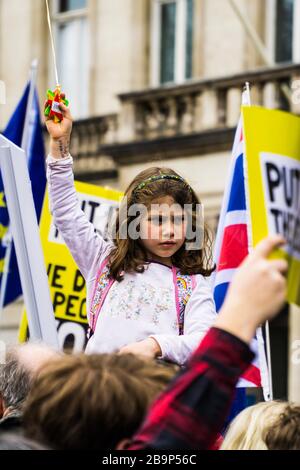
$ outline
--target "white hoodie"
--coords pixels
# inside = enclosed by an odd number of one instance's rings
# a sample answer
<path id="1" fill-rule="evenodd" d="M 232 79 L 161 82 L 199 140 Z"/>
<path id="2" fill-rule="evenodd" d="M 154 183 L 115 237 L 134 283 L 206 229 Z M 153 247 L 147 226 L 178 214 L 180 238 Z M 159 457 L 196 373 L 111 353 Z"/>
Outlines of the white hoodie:
<path id="1" fill-rule="evenodd" d="M 155 338 L 162 350 L 162 358 L 181 364 L 185 363 L 215 320 L 216 313 L 209 280 L 199 274 L 195 275 L 196 285 L 186 305 L 184 317 L 184 335 L 178 336 L 178 329 L 175 290 L 172 268 L 159 263 L 153 262 L 148 265 L 143 273 L 125 273 L 124 278 L 121 282 L 114 282 L 107 295 L 101 309 L 94 334 L 87 344 L 86 353 L 98 353 L 113 352 L 130 343 L 142 340 L 150 336 Z M 56 226 L 60 232 L 86 282 L 87 292 L 87 312 L 89 313 L 96 277 L 100 265 L 108 255 L 113 245 L 100 237 L 81 209 L 74 186 L 73 166 L 72 156 L 59 160 L 49 156 L 47 160 L 47 173 L 50 201 L 50 208 Z"/>

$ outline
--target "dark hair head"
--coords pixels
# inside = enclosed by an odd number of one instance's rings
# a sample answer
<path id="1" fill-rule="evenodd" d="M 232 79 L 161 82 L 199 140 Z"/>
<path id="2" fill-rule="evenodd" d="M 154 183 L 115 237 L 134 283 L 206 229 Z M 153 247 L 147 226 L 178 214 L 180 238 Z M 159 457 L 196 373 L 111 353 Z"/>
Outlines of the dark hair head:
<path id="1" fill-rule="evenodd" d="M 300 450 L 300 405 L 288 404 L 286 408 L 268 430 L 264 439 L 266 443 L 268 450 Z"/>
<path id="2" fill-rule="evenodd" d="M 31 387 L 32 379 L 30 372 L 19 362 L 16 352 L 13 349 L 8 352 L 5 363 L 0 365 L 0 394 L 4 403 L 5 407 L 15 410 L 20 410 L 22 407 Z"/>
<path id="3" fill-rule="evenodd" d="M 175 203 L 179 204 L 183 208 L 188 204 L 192 209 L 192 226 L 193 232 L 196 232 L 196 209 L 200 202 L 194 191 L 185 180 L 178 175 L 175 171 L 169 168 L 152 167 L 143 171 L 136 176 L 125 192 L 124 199 L 127 205 L 127 210 L 134 204 L 142 204 L 147 207 L 156 199 L 167 196 L 173 197 Z M 147 255 L 142 245 L 129 237 L 124 238 L 120 237 L 121 227 L 117 216 L 115 231 L 115 249 L 111 251 L 110 260 L 110 273 L 113 278 L 117 280 L 122 280 L 122 271 L 129 272 L 143 272 L 145 263 L 147 262 Z M 203 247 L 196 250 L 187 250 L 184 245 L 175 254 L 172 259 L 173 264 L 179 268 L 182 274 L 201 274 L 208 277 L 214 269 L 212 261 L 212 237 L 207 227 L 205 225 L 203 237 L 204 235 Z M 124 222 L 126 231 L 134 218 L 126 214 Z M 174 178 L 164 178 L 165 175 L 173 176 Z M 120 209 L 122 212 L 122 202 Z"/>
<path id="4" fill-rule="evenodd" d="M 72 356 L 66 356 L 59 360 L 51 362 L 43 368 L 35 382 L 26 404 L 24 415 L 24 423 L 27 437 L 39 440 L 54 449 L 99 449 L 104 448 L 113 449 L 122 440 L 131 437 L 137 430 L 144 418 L 150 404 L 163 389 L 173 377 L 176 369 L 172 366 L 162 366 L 151 360 L 146 360 L 131 354 L 120 355 L 116 354 L 90 355 L 79 354 Z"/>

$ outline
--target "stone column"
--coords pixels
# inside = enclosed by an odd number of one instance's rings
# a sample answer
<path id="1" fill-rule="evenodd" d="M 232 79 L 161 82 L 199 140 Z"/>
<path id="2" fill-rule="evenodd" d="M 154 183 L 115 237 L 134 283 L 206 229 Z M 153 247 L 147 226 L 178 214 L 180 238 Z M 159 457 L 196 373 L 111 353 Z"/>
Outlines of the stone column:
<path id="1" fill-rule="evenodd" d="M 117 95 L 123 92 L 127 92 L 144 88 L 148 86 L 149 72 L 148 68 L 149 58 L 149 31 L 150 17 L 148 0 L 96 0 L 92 0 L 91 6 L 94 17 L 90 17 L 92 32 L 91 42 L 92 46 L 92 80 L 93 100 L 91 109 L 93 114 L 107 114 L 119 111 L 120 105 Z"/>
<path id="2" fill-rule="evenodd" d="M 201 105 L 201 129 L 203 130 L 218 127 L 218 97 L 216 91 L 212 90 L 204 90 L 200 97 Z"/>
<path id="3" fill-rule="evenodd" d="M 229 127 L 236 127 L 239 120 L 240 115 L 241 111 L 241 89 L 237 88 L 233 88 L 228 90 L 227 94 L 226 119 L 226 125 Z"/>
<path id="4" fill-rule="evenodd" d="M 192 53 L 193 61 L 192 74 L 193 78 L 202 78 L 203 74 L 203 56 L 204 50 L 203 46 L 204 42 L 204 4 L 205 0 L 194 0 L 194 8 L 193 31 L 193 49 Z"/>
<path id="5" fill-rule="evenodd" d="M 299 75 L 297 76 L 293 76 L 291 84 L 291 111 L 296 114 L 300 114 L 300 77 Z"/>
<path id="6" fill-rule="evenodd" d="M 1 106 L 0 121 L 0 130 L 4 127 L 19 99 L 28 79 L 31 60 L 34 58 L 32 52 L 32 42 L 33 24 L 35 20 L 33 13 L 33 3 L 39 3 L 32 0 L 23 1 L 15 0 L 0 2 L 1 7 L 0 12 L 0 79 L 4 81 L 6 85 L 6 106 Z"/>

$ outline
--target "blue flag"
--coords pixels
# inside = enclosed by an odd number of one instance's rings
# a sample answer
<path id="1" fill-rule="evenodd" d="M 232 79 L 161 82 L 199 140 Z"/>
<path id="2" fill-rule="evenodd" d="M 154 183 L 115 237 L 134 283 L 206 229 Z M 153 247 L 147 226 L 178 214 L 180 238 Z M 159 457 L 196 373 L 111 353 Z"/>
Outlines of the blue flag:
<path id="1" fill-rule="evenodd" d="M 45 159 L 45 153 L 41 122 L 40 118 L 38 98 L 36 90 L 35 91 L 28 122 L 28 136 L 27 157 L 29 172 L 32 186 L 33 196 L 38 221 L 39 220 L 42 208 L 46 184 Z M 18 146 L 21 146 L 25 123 L 26 113 L 30 90 L 30 83 L 28 83 L 22 97 L 15 110 L 3 134 L 7 138 Z M 19 274 L 15 250 L 13 245 L 8 270 L 8 276 L 6 290 L 4 300 L 4 306 L 12 302 L 22 294 L 21 284 Z M 0 174 L 0 273 L 0 287 L 3 277 L 4 262 L 6 250 L 5 242 L 3 245 L 3 238 L 8 230 L 9 222 L 9 217 L 5 200 L 3 182 Z"/>

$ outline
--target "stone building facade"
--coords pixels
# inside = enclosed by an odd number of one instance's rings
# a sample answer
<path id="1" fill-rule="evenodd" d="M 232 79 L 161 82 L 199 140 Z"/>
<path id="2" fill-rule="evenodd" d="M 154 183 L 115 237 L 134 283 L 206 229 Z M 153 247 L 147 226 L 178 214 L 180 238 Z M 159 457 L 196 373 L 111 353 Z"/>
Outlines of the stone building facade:
<path id="1" fill-rule="evenodd" d="M 299 105 L 287 101 L 282 92 L 282 83 L 289 85 L 300 73 L 300 0 L 236 0 L 244 18 L 253 28 L 265 47 L 270 63 L 265 63 L 232 6 L 230 0 L 49 0 L 58 59 L 58 70 L 61 83 L 69 98 L 76 121 L 74 125 L 72 145 L 77 179 L 114 187 L 123 190 L 137 173 L 148 166 L 167 165 L 182 174 L 196 190 L 204 204 L 206 217 L 212 228 L 216 225 L 225 184 L 232 142 L 240 111 L 241 90 L 246 80 L 250 82 L 252 103 L 269 107 L 286 109 L 299 113 Z M 38 89 L 41 102 L 47 88 L 55 84 L 44 0 L 0 0 L 0 78 L 6 85 L 6 105 L 0 108 L 0 128 L 3 128 L 22 92 L 32 60 L 38 58 Z M 285 347 L 279 337 L 288 338 L 287 315 L 283 315 L 274 328 L 274 343 Z M 19 315 L 16 308 L 14 324 L 11 311 L 3 316 L 3 332 L 5 324 L 7 338 L 13 339 Z M 297 312 L 290 315 L 290 348 L 300 334 L 300 318 Z M 297 367 L 290 362 L 290 393 L 292 397 L 298 383 Z M 287 351 L 285 361 L 291 356 Z"/>

